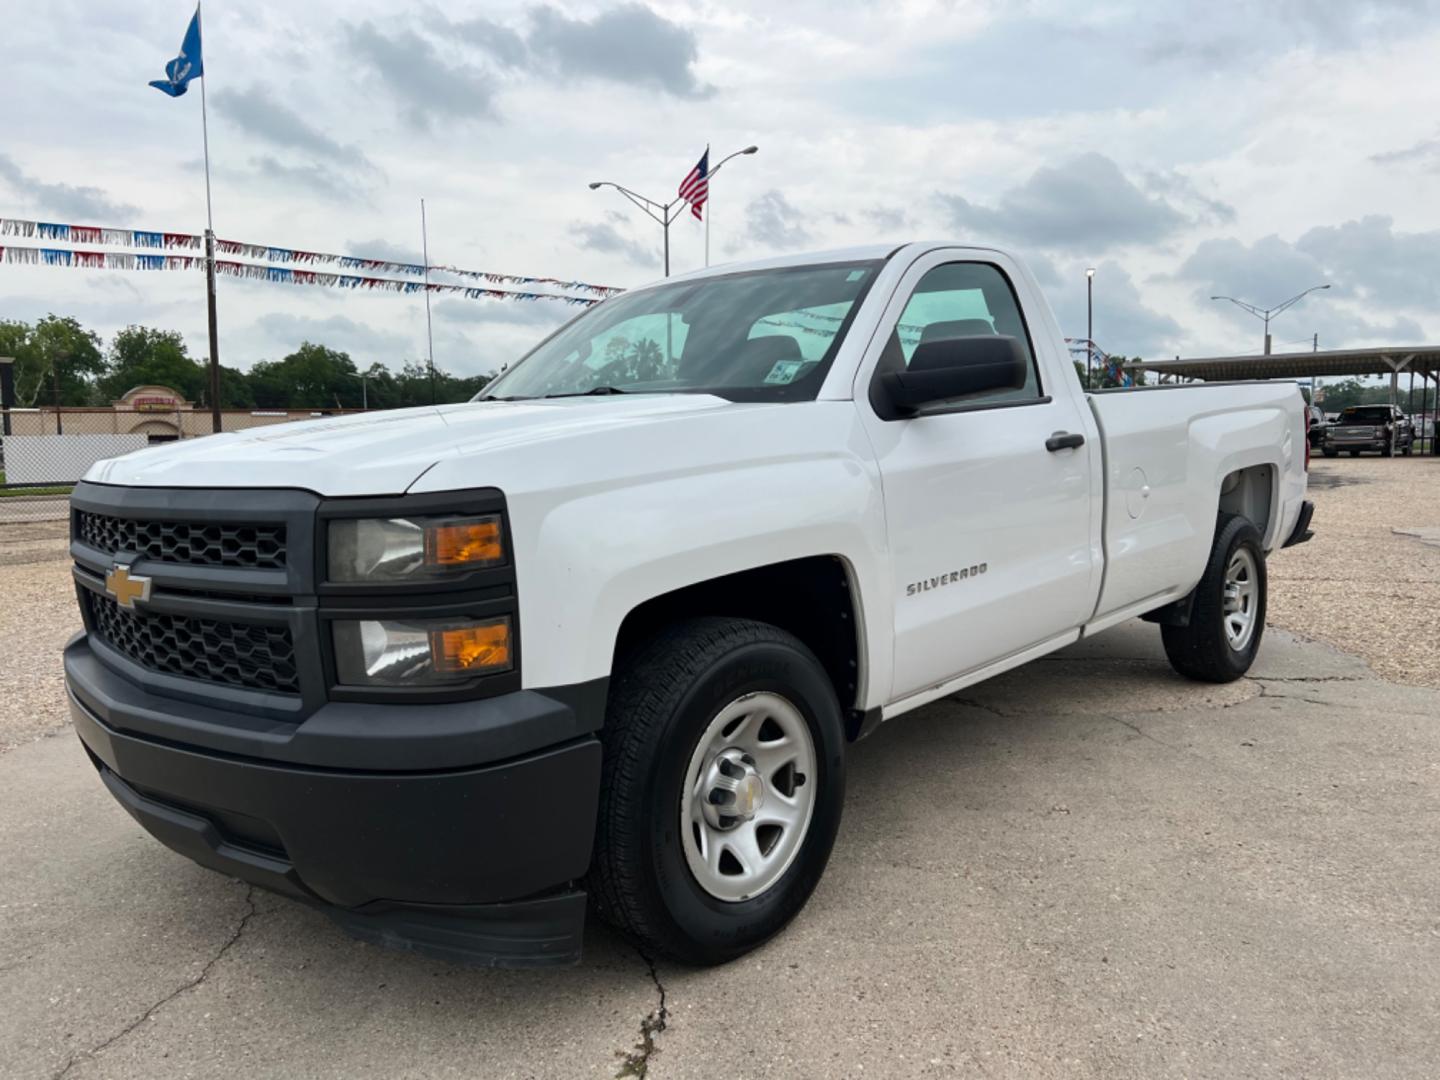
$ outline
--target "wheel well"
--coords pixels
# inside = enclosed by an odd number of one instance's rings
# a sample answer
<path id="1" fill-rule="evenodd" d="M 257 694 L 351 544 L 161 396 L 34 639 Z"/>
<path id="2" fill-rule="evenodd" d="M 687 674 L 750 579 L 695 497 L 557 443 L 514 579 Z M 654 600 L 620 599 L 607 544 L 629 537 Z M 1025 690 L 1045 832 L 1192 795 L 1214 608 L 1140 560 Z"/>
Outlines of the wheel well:
<path id="1" fill-rule="evenodd" d="M 1236 470 L 1227 475 L 1221 485 L 1218 510 L 1249 519 L 1263 537 L 1268 537 L 1274 487 L 1274 467 L 1270 465 L 1256 465 Z"/>
<path id="2" fill-rule="evenodd" d="M 858 614 L 846 564 L 839 556 L 828 555 L 805 558 L 754 568 L 687 586 L 644 602 L 627 615 L 617 635 L 615 661 L 661 627 L 686 618 L 703 615 L 739 617 L 769 623 L 795 635 L 817 656 L 829 677 L 842 708 L 851 713 L 857 706 L 860 680 Z"/>

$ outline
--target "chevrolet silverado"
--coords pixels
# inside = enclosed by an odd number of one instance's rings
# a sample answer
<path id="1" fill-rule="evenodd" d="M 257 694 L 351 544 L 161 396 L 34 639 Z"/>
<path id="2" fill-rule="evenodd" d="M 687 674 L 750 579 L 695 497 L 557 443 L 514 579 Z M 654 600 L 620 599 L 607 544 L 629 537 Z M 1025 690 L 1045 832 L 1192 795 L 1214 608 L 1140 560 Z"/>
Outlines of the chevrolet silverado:
<path id="1" fill-rule="evenodd" d="M 1084 393 L 1036 279 L 1002 250 L 916 242 L 749 263 L 672 278 L 601 302 L 548 337 L 468 403 L 316 420 L 159 446 L 96 465 L 73 493 L 71 556 L 84 627 L 64 652 L 73 725 L 104 786 L 149 833 L 200 864 L 318 907 L 359 938 L 473 962 L 514 965 L 575 962 L 589 905 L 650 953 L 699 964 L 729 961 L 768 939 L 800 911 L 821 878 L 840 824 L 848 748 L 879 724 L 1138 615 L 1157 623 L 1173 668 L 1194 680 L 1233 681 L 1249 669 L 1265 631 L 1267 552 L 1309 538 L 1304 401 L 1292 384 L 1207 385 Z"/>

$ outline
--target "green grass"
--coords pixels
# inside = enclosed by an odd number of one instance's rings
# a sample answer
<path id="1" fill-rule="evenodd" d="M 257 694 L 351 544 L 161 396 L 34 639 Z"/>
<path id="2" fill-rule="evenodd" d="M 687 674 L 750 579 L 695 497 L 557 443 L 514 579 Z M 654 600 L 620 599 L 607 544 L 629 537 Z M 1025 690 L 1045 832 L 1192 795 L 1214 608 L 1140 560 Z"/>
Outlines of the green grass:
<path id="1" fill-rule="evenodd" d="M 0 498 L 20 498 L 53 495 L 69 495 L 73 490 L 73 486 L 64 485 L 61 486 L 14 488 L 0 488 Z"/>

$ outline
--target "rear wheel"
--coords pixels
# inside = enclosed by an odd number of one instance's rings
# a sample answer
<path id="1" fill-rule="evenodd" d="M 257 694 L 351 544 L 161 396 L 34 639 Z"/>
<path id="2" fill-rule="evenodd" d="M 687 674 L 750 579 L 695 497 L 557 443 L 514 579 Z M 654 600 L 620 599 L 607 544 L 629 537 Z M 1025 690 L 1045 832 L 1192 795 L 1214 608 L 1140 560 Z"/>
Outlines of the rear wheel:
<path id="1" fill-rule="evenodd" d="M 1323 455 L 1327 458 L 1334 458 L 1338 456 L 1338 450 L 1327 448 L 1323 448 L 1322 451 Z"/>
<path id="2" fill-rule="evenodd" d="M 1360 454 L 1360 450 L 1351 450 L 1348 452 L 1351 457 L 1359 458 Z"/>
<path id="3" fill-rule="evenodd" d="M 1221 683 L 1235 680 L 1247 673 L 1257 654 L 1265 624 L 1267 578 L 1261 535 L 1247 518 L 1221 513 L 1207 568 L 1196 590 L 1189 626 L 1162 625 L 1162 639 L 1167 657 L 1176 672 L 1196 680 Z"/>
<path id="4" fill-rule="evenodd" d="M 843 804 L 844 729 L 841 709 L 824 668 L 802 642 L 773 626 L 741 619 L 702 618 L 669 627 L 621 661 L 607 707 L 600 809 L 591 882 L 599 913 L 651 953 L 694 964 L 715 964 L 738 957 L 776 934 L 802 908 L 821 877 L 835 839 Z"/>

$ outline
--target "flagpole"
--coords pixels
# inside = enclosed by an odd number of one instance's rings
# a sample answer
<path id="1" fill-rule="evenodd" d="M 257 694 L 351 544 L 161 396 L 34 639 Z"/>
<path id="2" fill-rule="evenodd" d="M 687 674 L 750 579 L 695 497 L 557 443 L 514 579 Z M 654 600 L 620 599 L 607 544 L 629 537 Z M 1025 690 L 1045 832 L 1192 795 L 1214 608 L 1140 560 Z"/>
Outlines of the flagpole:
<path id="1" fill-rule="evenodd" d="M 431 318 L 431 309 L 429 287 L 428 232 L 426 222 L 425 202 L 422 196 L 420 203 L 422 226 L 422 254 L 424 262 L 425 303 L 427 322 L 427 335 L 429 366 L 429 376 L 432 405 L 436 404 L 436 385 L 433 352 L 433 326 Z"/>
<path id="2" fill-rule="evenodd" d="M 708 269 L 710 257 L 710 212 L 706 212 L 704 220 L 705 228 L 705 254 L 704 265 Z M 708 171 L 708 158 L 710 147 L 707 143 L 706 151 L 707 173 Z M 713 203 L 707 209 L 713 213 Z M 707 177 L 707 187 L 708 185 L 708 175 Z"/>
<path id="3" fill-rule="evenodd" d="M 218 334 L 216 300 L 215 247 L 208 139 L 208 112 L 206 100 L 206 75 L 202 72 L 200 77 L 202 108 L 202 135 L 204 154 L 207 212 L 207 228 L 205 236 L 205 260 L 207 283 L 207 306 L 210 361 L 209 380 L 213 433 L 220 433 L 223 428 L 220 399 L 220 375 L 218 355 Z M 196 21 L 199 26 L 203 58 L 203 20 L 201 14 L 201 4 L 197 1 Z"/>

